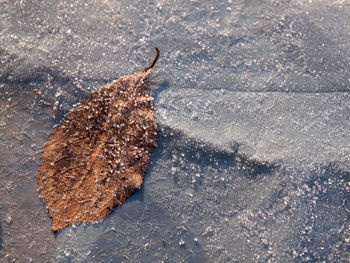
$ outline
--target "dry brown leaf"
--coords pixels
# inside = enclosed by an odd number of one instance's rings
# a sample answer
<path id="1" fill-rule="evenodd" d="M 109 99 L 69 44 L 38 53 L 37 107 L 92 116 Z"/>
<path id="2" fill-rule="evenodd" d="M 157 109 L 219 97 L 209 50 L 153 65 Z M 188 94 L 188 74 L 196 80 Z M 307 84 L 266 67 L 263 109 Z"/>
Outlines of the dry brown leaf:
<path id="1" fill-rule="evenodd" d="M 102 219 L 111 212 L 113 208 L 121 204 L 132 194 L 135 189 L 140 189 L 151 158 L 151 154 L 156 142 L 156 122 L 149 82 L 150 70 L 156 62 L 160 51 L 156 48 L 157 54 L 151 65 L 140 72 L 132 75 L 122 77 L 96 90 L 74 107 L 64 118 L 52 132 L 52 136 L 48 140 L 43 149 L 42 160 L 38 173 L 39 189 L 52 219 L 52 230 L 56 231 L 74 223 L 96 221 Z"/>

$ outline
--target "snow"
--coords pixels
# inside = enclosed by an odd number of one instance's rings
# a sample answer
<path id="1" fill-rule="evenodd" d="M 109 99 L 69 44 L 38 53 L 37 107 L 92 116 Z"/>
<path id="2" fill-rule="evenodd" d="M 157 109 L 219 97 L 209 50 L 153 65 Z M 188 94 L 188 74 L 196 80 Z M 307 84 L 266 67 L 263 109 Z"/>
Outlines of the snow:
<path id="1" fill-rule="evenodd" d="M 0 1 L 0 257 L 5 262 L 299 262 L 341 262 L 350 259 L 350 118 L 350 40 L 349 1 L 208 1 L 61 1 L 37 2 L 21 1 Z M 161 54 L 152 74 L 152 87 L 159 128 L 157 146 L 152 155 L 152 163 L 141 189 L 131 196 L 128 201 L 101 222 L 71 226 L 56 234 L 50 231 L 50 219 L 38 192 L 37 175 L 40 152 L 52 129 L 73 106 L 93 90 L 118 78 L 141 70 L 153 60 L 155 46 L 159 47 Z"/>

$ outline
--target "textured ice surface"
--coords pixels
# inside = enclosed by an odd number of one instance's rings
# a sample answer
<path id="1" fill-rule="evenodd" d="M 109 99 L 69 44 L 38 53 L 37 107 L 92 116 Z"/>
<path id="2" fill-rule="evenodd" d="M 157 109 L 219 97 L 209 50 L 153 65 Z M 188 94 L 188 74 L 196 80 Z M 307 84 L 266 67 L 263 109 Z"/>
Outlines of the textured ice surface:
<path id="1" fill-rule="evenodd" d="M 350 257 L 350 94 L 350 15 L 349 1 L 133 1 L 21 1 L 0 1 L 0 261 L 9 262 L 301 262 L 346 262 Z M 56 234 L 50 232 L 50 219 L 37 190 L 37 174 L 40 152 L 53 127 L 73 105 L 92 90 L 121 76 L 142 70 L 154 56 L 154 45 L 161 49 L 161 57 L 154 70 L 152 86 L 159 126 L 158 145 L 152 157 L 153 162 L 141 190 L 100 223 L 71 226 Z M 37 97 L 33 91 L 35 87 L 41 92 Z"/>

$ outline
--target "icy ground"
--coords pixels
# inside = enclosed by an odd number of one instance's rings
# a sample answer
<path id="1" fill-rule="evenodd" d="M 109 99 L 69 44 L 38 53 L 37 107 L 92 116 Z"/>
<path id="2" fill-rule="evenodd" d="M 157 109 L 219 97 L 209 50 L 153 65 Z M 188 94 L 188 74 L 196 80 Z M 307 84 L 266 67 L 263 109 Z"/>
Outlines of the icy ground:
<path id="1" fill-rule="evenodd" d="M 0 2 L 0 262 L 348 262 L 350 254 L 350 0 L 270 1 L 136 1 L 5 1 Z M 141 70 L 154 58 L 156 45 L 161 49 L 161 57 L 153 71 L 152 86 L 159 126 L 158 145 L 152 157 L 153 161 L 142 189 L 100 223 L 71 226 L 56 234 L 50 231 L 50 219 L 37 190 L 37 174 L 40 152 L 52 129 L 72 106 L 94 89 L 119 77 Z M 32 89 L 39 89 L 40 95 L 36 96 Z"/>

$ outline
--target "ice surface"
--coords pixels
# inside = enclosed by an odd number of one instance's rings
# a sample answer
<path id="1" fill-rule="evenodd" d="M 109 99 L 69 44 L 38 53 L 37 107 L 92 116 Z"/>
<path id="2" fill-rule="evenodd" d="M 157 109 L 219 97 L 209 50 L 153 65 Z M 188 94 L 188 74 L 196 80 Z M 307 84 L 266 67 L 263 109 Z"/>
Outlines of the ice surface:
<path id="1" fill-rule="evenodd" d="M 0 1 L 0 262 L 17 262 L 346 262 L 350 257 L 350 95 L 350 1 L 345 1 L 154 1 L 20 1 Z M 50 219 L 37 190 L 37 174 L 40 152 L 53 127 L 73 105 L 94 89 L 121 76 L 141 70 L 153 59 L 155 45 L 161 49 L 161 57 L 153 72 L 152 86 L 159 127 L 158 145 L 152 157 L 152 164 L 141 189 L 103 221 L 95 224 L 81 224 L 69 227 L 54 235 L 50 230 Z"/>
<path id="2" fill-rule="evenodd" d="M 349 93 L 334 92 L 330 93 L 304 93 L 256 92 L 233 92 L 222 89 L 213 91 L 192 89 L 179 89 L 175 91 L 168 90 L 161 93 L 158 97 L 158 118 L 160 122 L 172 127 L 179 127 L 187 136 L 213 144 L 220 148 L 231 151 L 238 147 L 240 152 L 260 162 L 266 161 L 284 164 L 290 166 L 308 166 L 315 163 L 328 163 L 336 161 L 348 163 L 350 159 L 348 155 L 350 151 L 350 107 L 350 97 Z"/>

